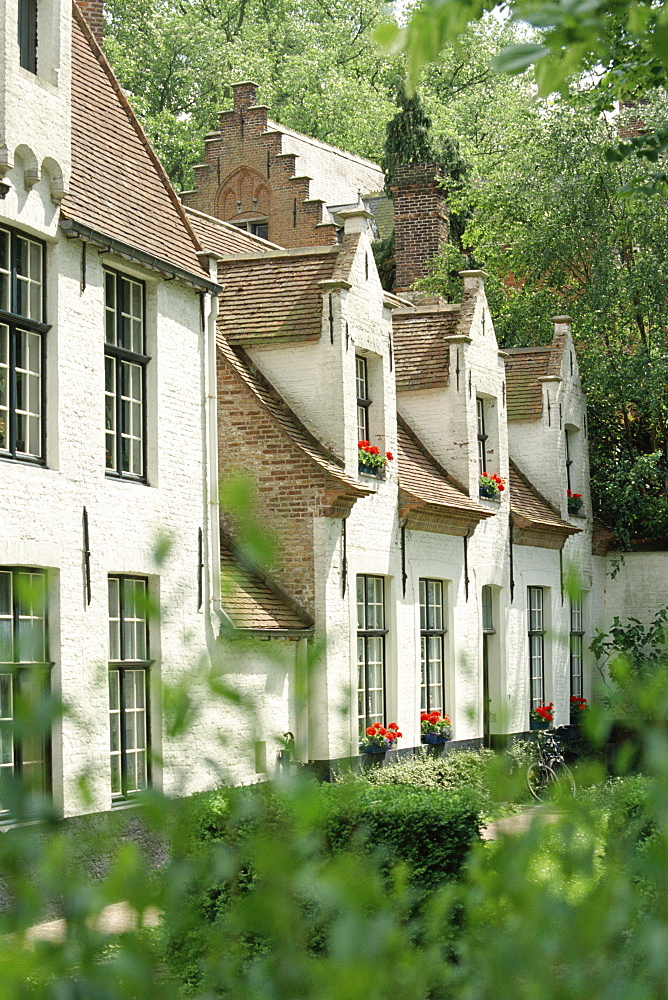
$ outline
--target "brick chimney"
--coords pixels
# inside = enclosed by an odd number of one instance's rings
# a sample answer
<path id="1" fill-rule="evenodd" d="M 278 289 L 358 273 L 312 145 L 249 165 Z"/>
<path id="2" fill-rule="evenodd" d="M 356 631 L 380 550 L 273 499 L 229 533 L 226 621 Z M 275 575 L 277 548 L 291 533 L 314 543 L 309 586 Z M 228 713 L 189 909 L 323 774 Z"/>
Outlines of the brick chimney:
<path id="1" fill-rule="evenodd" d="M 234 105 L 234 112 L 245 111 L 248 107 L 255 106 L 258 86 L 255 82 L 241 82 L 232 85 Z"/>
<path id="2" fill-rule="evenodd" d="M 104 12 L 104 0 L 78 0 L 79 7 L 84 16 L 89 27 L 97 42 L 102 46 L 103 42 Z"/>
<path id="3" fill-rule="evenodd" d="M 394 200 L 394 228 L 396 271 L 395 291 L 407 292 L 416 280 L 427 275 L 429 262 L 438 252 L 442 244 L 449 240 L 449 219 L 444 195 L 438 184 L 443 175 L 440 166 L 433 164 L 406 164 L 397 166 L 392 192 Z"/>

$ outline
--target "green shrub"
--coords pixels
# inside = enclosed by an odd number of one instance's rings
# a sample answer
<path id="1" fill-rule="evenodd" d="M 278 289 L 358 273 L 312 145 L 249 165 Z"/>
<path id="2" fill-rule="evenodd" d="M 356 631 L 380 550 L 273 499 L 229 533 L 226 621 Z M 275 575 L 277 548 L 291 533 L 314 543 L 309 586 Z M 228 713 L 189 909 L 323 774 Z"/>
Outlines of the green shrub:
<path id="1" fill-rule="evenodd" d="M 260 906 L 274 862 L 287 871 L 292 864 L 306 866 L 312 886 L 336 866 L 357 864 L 368 877 L 381 878 L 390 897 L 397 877 L 405 885 L 413 914 L 440 883 L 460 877 L 470 845 L 480 836 L 476 798 L 468 792 L 443 794 L 443 790 L 376 786 L 359 780 L 332 785 L 285 787 L 269 785 L 242 789 L 225 789 L 192 797 L 189 816 L 181 822 L 190 829 L 181 842 L 187 846 L 181 857 L 173 860 L 171 876 L 176 887 L 188 878 L 187 904 L 165 914 L 165 960 L 189 992 L 201 986 L 202 971 L 210 961 L 211 940 L 220 940 L 252 909 Z M 313 960 L 328 955 L 339 913 L 307 886 L 284 904 L 299 926 L 304 948 Z M 234 943 L 240 963 L 251 963 L 267 952 L 271 935 L 259 926 L 257 932 L 245 933 Z M 278 859 L 285 848 L 290 856 Z"/>

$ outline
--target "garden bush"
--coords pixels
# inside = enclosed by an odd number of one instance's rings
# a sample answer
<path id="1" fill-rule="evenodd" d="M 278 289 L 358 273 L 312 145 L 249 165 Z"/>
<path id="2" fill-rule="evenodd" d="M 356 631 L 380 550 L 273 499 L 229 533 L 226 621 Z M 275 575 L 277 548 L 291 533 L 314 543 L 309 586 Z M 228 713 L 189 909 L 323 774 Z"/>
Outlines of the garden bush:
<path id="1" fill-rule="evenodd" d="M 268 953 L 273 932 L 258 921 L 252 933 L 235 934 L 234 927 L 252 908 L 261 907 L 268 880 L 277 876 L 276 865 L 287 878 L 294 864 L 308 871 L 308 886 L 284 899 L 285 919 L 292 922 L 303 948 L 313 961 L 328 954 L 338 915 L 327 893 L 323 899 L 314 888 L 326 874 L 348 864 L 359 865 L 364 877 L 378 878 L 390 900 L 396 883 L 401 884 L 407 919 L 415 916 L 431 892 L 446 881 L 460 877 L 471 844 L 479 838 L 478 800 L 469 792 L 443 794 L 443 790 L 374 786 L 358 780 L 334 785 L 258 786 L 242 789 L 225 789 L 194 796 L 181 822 L 181 855 L 174 857 L 171 874 L 176 888 L 189 878 L 186 904 L 168 912 L 164 924 L 166 960 L 188 991 L 201 987 L 202 970 L 211 966 L 211 941 L 235 940 L 236 959 L 245 966 Z"/>

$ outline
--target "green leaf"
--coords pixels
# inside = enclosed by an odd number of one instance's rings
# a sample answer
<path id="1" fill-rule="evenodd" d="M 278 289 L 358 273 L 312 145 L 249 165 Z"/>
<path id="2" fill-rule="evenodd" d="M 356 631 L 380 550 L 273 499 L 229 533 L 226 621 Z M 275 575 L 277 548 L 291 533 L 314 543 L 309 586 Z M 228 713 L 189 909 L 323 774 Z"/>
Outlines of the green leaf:
<path id="1" fill-rule="evenodd" d="M 525 43 L 506 47 L 495 57 L 490 62 L 495 71 L 501 73 L 518 74 L 523 72 L 530 66 L 551 53 L 547 46 L 531 43 Z"/>

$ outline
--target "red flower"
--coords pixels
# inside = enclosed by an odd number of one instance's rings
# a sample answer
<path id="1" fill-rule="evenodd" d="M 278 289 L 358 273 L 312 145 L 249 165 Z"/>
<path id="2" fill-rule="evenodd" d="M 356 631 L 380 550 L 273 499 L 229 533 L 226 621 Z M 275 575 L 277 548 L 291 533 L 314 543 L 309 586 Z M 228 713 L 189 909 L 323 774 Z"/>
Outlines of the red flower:
<path id="1" fill-rule="evenodd" d="M 386 451 L 386 458 L 390 461 L 391 461 L 395 458 L 394 457 L 392 453 L 388 451 L 387 453 Z"/>
<path id="2" fill-rule="evenodd" d="M 395 723 L 391 723 L 388 725 L 388 729 L 391 730 L 398 730 L 399 726 Z"/>
<path id="3" fill-rule="evenodd" d="M 368 736 L 374 736 L 376 731 L 374 726 L 366 728 L 366 735 Z"/>
<path id="4" fill-rule="evenodd" d="M 423 712 L 420 717 L 420 721 L 423 722 L 428 722 L 429 720 L 429 713 Z"/>
<path id="5" fill-rule="evenodd" d="M 397 731 L 396 734 L 397 738 L 402 738 L 402 733 L 399 731 Z"/>
<path id="6" fill-rule="evenodd" d="M 367 449 L 369 453 L 369 454 L 376 455 L 380 454 L 379 448 L 376 446 L 371 446 Z"/>
<path id="7" fill-rule="evenodd" d="M 431 714 L 430 712 L 428 719 L 431 724 L 435 724 L 439 721 L 440 717 L 440 713 L 436 712 L 432 712 Z"/>
<path id="8" fill-rule="evenodd" d="M 362 441 L 358 441 L 358 448 L 363 449 L 368 449 L 370 445 L 369 441 L 363 440 Z"/>

